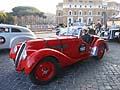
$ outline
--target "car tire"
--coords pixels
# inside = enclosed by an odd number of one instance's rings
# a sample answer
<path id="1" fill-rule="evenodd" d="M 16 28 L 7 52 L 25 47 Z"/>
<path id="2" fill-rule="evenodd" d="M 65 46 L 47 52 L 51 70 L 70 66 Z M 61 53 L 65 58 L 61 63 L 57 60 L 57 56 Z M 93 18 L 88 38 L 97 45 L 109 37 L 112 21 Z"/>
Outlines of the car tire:
<path id="1" fill-rule="evenodd" d="M 101 60 L 103 57 L 105 52 L 105 48 L 104 44 L 100 44 L 98 47 L 98 49 L 96 58 L 99 60 Z"/>
<path id="2" fill-rule="evenodd" d="M 48 83 L 54 79 L 54 78 L 57 74 L 59 70 L 58 70 L 59 68 L 59 64 L 58 63 L 54 58 L 50 57 L 47 57 L 45 58 L 38 63 L 29 75 L 29 77 L 32 83 L 36 84 L 37 85 L 43 84 L 41 85 L 43 85 Z"/>

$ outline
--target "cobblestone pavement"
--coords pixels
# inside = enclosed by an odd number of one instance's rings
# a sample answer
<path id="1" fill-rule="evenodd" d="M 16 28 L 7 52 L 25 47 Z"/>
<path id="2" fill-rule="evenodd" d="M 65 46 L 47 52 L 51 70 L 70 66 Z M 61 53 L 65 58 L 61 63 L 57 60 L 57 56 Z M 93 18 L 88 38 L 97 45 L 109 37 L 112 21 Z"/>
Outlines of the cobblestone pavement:
<path id="1" fill-rule="evenodd" d="M 110 44 L 109 42 L 110 51 L 106 54 L 102 60 L 103 61 L 99 61 L 92 59 L 92 58 L 86 61 L 82 62 L 80 62 L 69 67 L 62 72 L 63 74 L 53 80 L 53 81 L 46 85 L 39 85 L 39 86 L 32 84 L 28 77 L 22 73 L 18 73 L 15 71 L 13 62 L 8 59 L 8 52 L 10 51 L 0 51 L 0 90 L 120 90 L 120 44 L 111 42 Z"/>

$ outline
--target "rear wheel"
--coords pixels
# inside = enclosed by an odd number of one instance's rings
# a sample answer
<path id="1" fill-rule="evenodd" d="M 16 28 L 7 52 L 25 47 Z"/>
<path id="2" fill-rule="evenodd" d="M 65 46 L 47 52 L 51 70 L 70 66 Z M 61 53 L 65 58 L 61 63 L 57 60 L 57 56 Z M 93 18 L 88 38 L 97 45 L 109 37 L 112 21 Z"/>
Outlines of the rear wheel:
<path id="1" fill-rule="evenodd" d="M 103 58 L 105 51 L 105 46 L 104 45 L 100 45 L 98 46 L 97 59 L 99 59 L 99 60 Z"/>
<path id="2" fill-rule="evenodd" d="M 56 75 L 57 74 L 58 66 L 56 65 L 58 65 L 56 61 L 54 60 L 52 59 L 54 58 L 49 57 L 44 59 L 37 65 L 36 66 L 30 74 L 29 77 L 31 79 L 32 83 L 39 85 L 40 84 L 46 84 L 52 80 Z"/>

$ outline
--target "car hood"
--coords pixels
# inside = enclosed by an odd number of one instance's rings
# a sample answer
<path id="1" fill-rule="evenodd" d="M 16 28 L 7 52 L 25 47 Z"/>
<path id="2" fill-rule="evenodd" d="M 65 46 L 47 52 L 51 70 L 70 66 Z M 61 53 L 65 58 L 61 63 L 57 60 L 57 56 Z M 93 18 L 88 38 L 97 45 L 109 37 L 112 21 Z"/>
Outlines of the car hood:
<path id="1" fill-rule="evenodd" d="M 56 45 L 60 45 L 61 44 L 60 41 L 64 40 L 68 40 L 77 38 L 78 37 L 70 36 L 56 36 L 54 37 L 41 38 L 33 39 L 35 40 L 30 40 L 26 41 L 26 44 L 28 45 L 26 45 L 28 49 L 33 49 L 37 50 L 41 48 L 44 48 Z"/>
<path id="2" fill-rule="evenodd" d="M 78 37 L 72 36 L 55 36 L 53 37 L 42 38 L 38 38 L 31 40 L 26 41 L 29 43 L 31 43 L 35 42 L 33 43 L 38 42 L 46 40 L 48 41 L 51 40 L 56 40 L 69 39 L 73 39 Z"/>

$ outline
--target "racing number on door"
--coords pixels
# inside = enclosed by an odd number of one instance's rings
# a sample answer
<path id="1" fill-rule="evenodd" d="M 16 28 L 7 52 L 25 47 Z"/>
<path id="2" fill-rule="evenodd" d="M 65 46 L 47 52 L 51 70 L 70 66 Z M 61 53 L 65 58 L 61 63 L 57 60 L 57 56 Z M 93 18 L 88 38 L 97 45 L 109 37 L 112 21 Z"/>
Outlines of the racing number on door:
<path id="1" fill-rule="evenodd" d="M 81 52 L 85 52 L 86 51 L 86 47 L 83 43 L 81 46 L 80 44 L 79 51 Z"/>
<path id="2" fill-rule="evenodd" d="M 1 36 L 0 37 L 0 44 L 4 44 L 5 42 L 5 38 Z"/>

